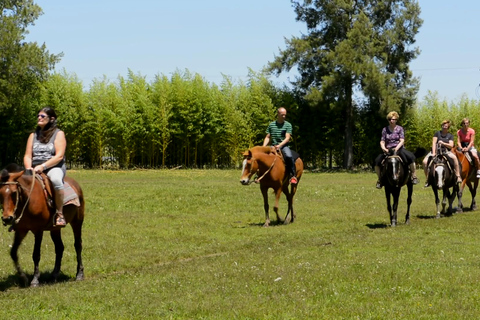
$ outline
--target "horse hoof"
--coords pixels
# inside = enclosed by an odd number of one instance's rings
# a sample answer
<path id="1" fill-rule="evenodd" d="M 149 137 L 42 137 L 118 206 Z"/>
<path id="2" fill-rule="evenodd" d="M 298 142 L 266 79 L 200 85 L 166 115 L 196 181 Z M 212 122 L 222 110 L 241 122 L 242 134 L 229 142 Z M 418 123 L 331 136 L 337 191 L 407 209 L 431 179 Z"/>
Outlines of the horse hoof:
<path id="1" fill-rule="evenodd" d="M 30 283 L 30 287 L 34 288 L 39 286 L 39 282 L 38 280 L 34 280 Z"/>

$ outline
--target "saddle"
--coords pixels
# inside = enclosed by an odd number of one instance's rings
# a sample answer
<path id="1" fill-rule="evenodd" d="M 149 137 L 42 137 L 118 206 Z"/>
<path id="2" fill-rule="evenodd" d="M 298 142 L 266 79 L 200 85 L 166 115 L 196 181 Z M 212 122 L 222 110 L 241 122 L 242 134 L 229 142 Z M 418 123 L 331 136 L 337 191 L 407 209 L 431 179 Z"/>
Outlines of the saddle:
<path id="1" fill-rule="evenodd" d="M 46 174 L 42 172 L 42 173 L 35 175 L 36 178 L 42 187 L 48 207 L 52 209 L 55 209 L 54 202 L 53 184 L 52 183 Z M 72 204 L 79 207 L 80 203 L 78 196 L 74 189 L 67 183 L 69 182 L 64 182 L 64 201 L 63 206 L 67 205 Z"/>

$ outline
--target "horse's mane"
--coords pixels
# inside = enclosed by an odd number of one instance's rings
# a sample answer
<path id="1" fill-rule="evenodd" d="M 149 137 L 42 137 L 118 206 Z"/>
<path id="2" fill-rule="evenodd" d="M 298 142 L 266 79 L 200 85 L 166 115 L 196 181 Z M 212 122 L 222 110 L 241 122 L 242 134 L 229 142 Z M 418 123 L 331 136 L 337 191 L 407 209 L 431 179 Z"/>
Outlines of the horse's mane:
<path id="1" fill-rule="evenodd" d="M 260 153 L 271 154 L 273 152 L 273 148 L 268 146 L 255 146 L 250 149 L 250 150 L 252 153 L 256 153 L 256 152 Z"/>
<path id="2" fill-rule="evenodd" d="M 12 163 L 8 165 L 1 171 L 1 176 L 0 181 L 5 182 L 8 180 L 10 173 L 14 173 L 22 171 L 22 167 L 14 163 Z"/>

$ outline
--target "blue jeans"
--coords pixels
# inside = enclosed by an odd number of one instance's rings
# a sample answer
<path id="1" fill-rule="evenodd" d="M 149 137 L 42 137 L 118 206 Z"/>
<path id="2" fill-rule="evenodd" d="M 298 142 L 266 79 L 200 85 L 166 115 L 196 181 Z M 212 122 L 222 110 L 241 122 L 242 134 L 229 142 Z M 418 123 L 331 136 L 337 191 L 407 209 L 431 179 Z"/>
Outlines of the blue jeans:
<path id="1" fill-rule="evenodd" d="M 284 146 L 281 150 L 284 158 L 287 169 L 289 172 L 291 176 L 296 176 L 296 172 L 295 163 L 294 164 L 292 153 L 289 147 L 288 146 Z"/>

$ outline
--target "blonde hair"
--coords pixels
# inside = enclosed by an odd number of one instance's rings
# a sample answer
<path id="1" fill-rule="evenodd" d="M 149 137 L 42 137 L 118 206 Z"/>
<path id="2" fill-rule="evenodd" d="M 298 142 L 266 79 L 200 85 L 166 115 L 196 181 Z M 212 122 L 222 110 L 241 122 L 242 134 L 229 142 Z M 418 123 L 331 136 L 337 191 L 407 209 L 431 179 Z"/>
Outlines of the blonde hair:
<path id="1" fill-rule="evenodd" d="M 393 118 L 394 116 L 397 120 L 397 122 L 399 118 L 399 114 L 395 111 L 392 111 L 388 113 L 386 119 L 389 120 Z"/>
<path id="2" fill-rule="evenodd" d="M 465 122 L 469 122 L 470 124 L 470 122 L 469 118 L 463 118 L 461 124 L 462 125 L 464 125 Z"/>
<path id="3" fill-rule="evenodd" d="M 451 121 L 446 119 L 447 120 L 443 120 L 441 124 L 442 127 L 444 124 L 448 124 L 448 127 L 449 129 L 451 125 Z"/>

